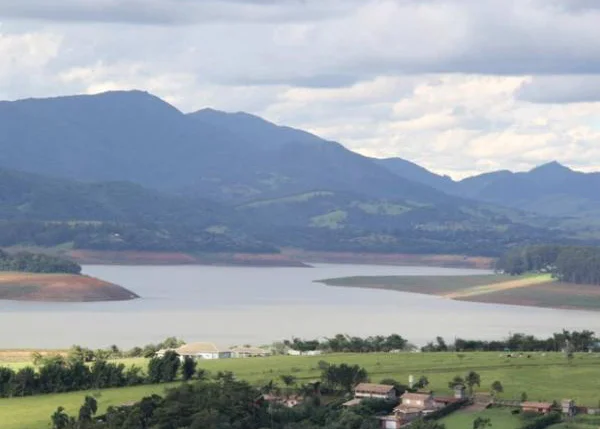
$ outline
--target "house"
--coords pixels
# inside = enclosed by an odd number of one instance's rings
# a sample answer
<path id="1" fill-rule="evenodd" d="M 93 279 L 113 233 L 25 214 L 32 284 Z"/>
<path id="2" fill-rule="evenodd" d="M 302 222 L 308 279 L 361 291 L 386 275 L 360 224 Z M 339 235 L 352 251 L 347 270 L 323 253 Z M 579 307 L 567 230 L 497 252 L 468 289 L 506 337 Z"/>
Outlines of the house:
<path id="1" fill-rule="evenodd" d="M 186 344 L 174 350 L 177 353 L 183 358 L 188 357 L 195 359 L 215 359 L 232 358 L 232 352 L 225 349 L 220 349 L 212 343 L 199 342 L 197 343 L 192 343 Z"/>
<path id="2" fill-rule="evenodd" d="M 247 347 L 237 346 L 239 347 L 234 347 L 230 349 L 233 358 L 261 357 L 271 356 L 271 351 L 265 349 L 254 347 Z"/>
<path id="3" fill-rule="evenodd" d="M 397 419 L 403 423 L 403 424 L 411 421 L 431 413 L 442 407 L 442 405 L 435 402 L 431 392 L 414 393 L 410 392 L 406 392 L 401 397 L 402 403 L 394 409 L 394 413 Z"/>
<path id="4" fill-rule="evenodd" d="M 548 402 L 521 402 L 521 408 L 523 412 L 530 412 L 542 414 L 549 414 L 552 410 L 553 404 Z"/>
<path id="5" fill-rule="evenodd" d="M 354 397 L 357 399 L 371 398 L 376 399 L 393 400 L 397 400 L 397 392 L 394 386 L 390 385 L 375 384 L 367 383 L 360 383 L 355 387 L 354 392 Z"/>

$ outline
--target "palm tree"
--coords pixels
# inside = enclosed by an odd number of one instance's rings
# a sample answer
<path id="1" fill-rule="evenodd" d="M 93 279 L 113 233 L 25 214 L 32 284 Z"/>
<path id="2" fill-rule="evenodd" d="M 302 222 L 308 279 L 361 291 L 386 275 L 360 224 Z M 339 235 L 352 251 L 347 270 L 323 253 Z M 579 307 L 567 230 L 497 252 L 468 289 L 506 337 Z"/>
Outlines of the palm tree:
<path id="1" fill-rule="evenodd" d="M 290 375 L 285 375 L 285 374 L 280 376 L 281 381 L 283 382 L 286 387 L 286 394 L 289 396 L 291 390 L 291 386 L 295 385 L 297 380 L 296 376 Z"/>

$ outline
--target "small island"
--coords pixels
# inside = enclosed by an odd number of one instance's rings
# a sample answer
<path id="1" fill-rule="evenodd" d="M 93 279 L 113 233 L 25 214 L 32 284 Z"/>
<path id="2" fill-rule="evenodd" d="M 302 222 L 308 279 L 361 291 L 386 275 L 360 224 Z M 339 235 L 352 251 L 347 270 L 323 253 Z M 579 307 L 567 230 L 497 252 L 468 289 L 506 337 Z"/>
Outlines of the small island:
<path id="1" fill-rule="evenodd" d="M 137 294 L 120 286 L 81 274 L 81 266 L 72 261 L 54 256 L 43 254 L 25 252 L 11 253 L 0 250 L 0 300 L 55 302 L 75 302 L 118 301 L 129 300 L 139 298 Z"/>

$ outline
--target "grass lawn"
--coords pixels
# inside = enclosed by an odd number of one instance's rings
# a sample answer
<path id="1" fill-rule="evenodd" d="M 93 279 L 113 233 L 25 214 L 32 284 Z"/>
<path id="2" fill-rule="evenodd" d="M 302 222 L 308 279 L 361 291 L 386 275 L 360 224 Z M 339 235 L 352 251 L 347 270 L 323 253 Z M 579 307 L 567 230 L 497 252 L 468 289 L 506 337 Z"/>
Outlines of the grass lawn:
<path id="1" fill-rule="evenodd" d="M 455 375 L 463 375 L 472 369 L 481 375 L 482 384 L 479 390 L 487 392 L 494 381 L 498 380 L 503 384 L 505 392 L 499 396 L 506 399 L 518 399 L 522 392 L 526 392 L 531 401 L 543 400 L 550 401 L 571 397 L 580 405 L 596 406 L 600 398 L 600 391 L 597 387 L 597 381 L 600 376 L 600 355 L 577 354 L 571 366 L 561 354 L 532 354 L 532 359 L 522 358 L 507 359 L 498 353 L 464 353 L 462 358 L 454 353 L 414 353 L 380 354 L 337 354 L 312 357 L 279 356 L 266 358 L 226 359 L 201 362 L 199 366 L 214 374 L 220 371 L 231 371 L 238 377 L 260 386 L 271 380 L 279 380 L 280 375 L 291 374 L 297 377 L 299 384 L 320 378 L 318 363 L 321 359 L 334 364 L 344 363 L 361 365 L 366 368 L 372 381 L 378 382 L 385 378 L 393 378 L 405 384 L 411 374 L 417 378 L 424 374 L 430 381 L 429 388 L 440 394 L 449 394 L 448 383 Z M 38 422 L 45 421 L 58 405 L 78 406 L 83 394 L 76 393 L 72 402 L 67 403 L 68 394 L 18 399 L 0 399 L 0 421 L 22 422 L 22 426 L 0 426 L 12 429 L 42 429 Z M 156 387 L 126 388 L 102 392 L 101 405 L 108 406 L 103 401 L 112 401 L 117 404 L 140 398 L 155 389 L 162 390 L 162 386 Z M 136 364 L 145 368 L 144 359 L 122 361 L 128 364 Z M 119 395 L 115 400 L 112 395 Z"/>
<path id="2" fill-rule="evenodd" d="M 97 398 L 100 413 L 104 412 L 109 406 L 117 406 L 155 393 L 162 394 L 166 388 L 175 386 L 179 383 L 175 383 L 166 385 L 139 386 L 117 389 L 109 389 L 93 391 L 45 395 L 24 398 L 0 399 L 0 426 L 4 429 L 48 429 L 51 415 L 58 406 L 63 406 L 69 414 L 76 415 L 86 395 L 91 395 Z"/>
<path id="3" fill-rule="evenodd" d="M 473 421 L 478 417 L 489 418 L 494 429 L 519 429 L 523 424 L 523 422 L 519 416 L 511 414 L 511 410 L 508 408 L 492 408 L 479 412 L 458 411 L 443 419 L 441 422 L 445 424 L 447 429 L 469 429 L 473 427 Z"/>

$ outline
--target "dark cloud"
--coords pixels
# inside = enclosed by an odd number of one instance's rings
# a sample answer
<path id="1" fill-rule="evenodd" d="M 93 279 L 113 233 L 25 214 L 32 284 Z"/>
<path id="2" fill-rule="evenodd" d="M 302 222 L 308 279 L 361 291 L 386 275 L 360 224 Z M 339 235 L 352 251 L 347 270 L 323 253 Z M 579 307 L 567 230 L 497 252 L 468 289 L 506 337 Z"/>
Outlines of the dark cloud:
<path id="1" fill-rule="evenodd" d="M 312 0 L 144 0 L 63 0 L 56 2 L 49 2 L 45 0 L 0 0 L 0 15 L 5 19 L 28 19 L 59 22 L 87 22 L 165 25 L 186 25 L 211 22 L 228 21 L 278 22 L 310 20 L 317 20 L 334 16 L 347 11 L 356 0 L 335 0 L 320 2 Z"/>

